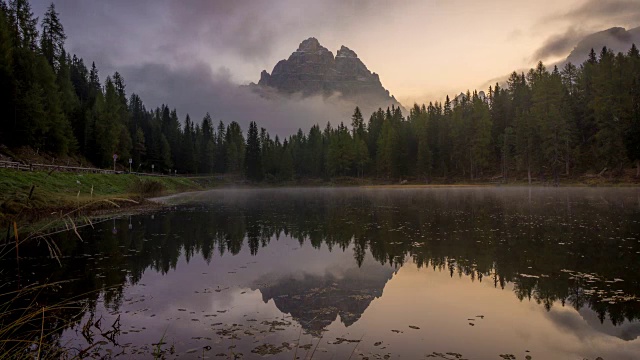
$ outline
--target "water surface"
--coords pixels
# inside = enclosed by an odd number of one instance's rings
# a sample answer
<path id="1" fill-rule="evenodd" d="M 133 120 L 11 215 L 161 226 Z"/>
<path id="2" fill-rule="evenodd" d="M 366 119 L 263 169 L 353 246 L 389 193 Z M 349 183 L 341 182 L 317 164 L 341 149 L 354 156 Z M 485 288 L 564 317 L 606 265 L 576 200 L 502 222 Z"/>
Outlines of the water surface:
<path id="1" fill-rule="evenodd" d="M 54 238 L 64 254 L 61 265 L 45 258 L 46 250 L 39 247 L 40 254 L 20 260 L 21 284 L 73 279 L 55 292 L 42 293 L 43 302 L 75 297 L 87 309 L 57 336 L 61 345 L 82 349 L 97 343 L 92 351 L 95 356 L 150 357 L 157 351 L 167 358 L 281 358 L 346 359 L 431 358 L 454 359 L 584 359 L 639 359 L 640 350 L 640 193 L 639 189 L 458 188 L 380 190 L 382 189 L 302 189 L 218 190 L 161 198 L 173 207 L 160 212 L 110 220 L 82 231 L 83 243 L 69 233 Z"/>

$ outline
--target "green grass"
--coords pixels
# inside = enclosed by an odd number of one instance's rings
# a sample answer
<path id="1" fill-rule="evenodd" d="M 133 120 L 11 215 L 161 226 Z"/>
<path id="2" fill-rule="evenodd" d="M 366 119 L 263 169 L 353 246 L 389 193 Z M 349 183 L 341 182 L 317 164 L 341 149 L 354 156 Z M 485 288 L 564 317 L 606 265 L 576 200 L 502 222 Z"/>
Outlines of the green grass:
<path id="1" fill-rule="evenodd" d="M 94 197 L 112 196 L 125 196 L 130 195 L 140 177 L 136 175 L 122 174 L 85 174 L 54 172 L 50 174 L 46 172 L 26 172 L 4 169 L 0 169 L 0 201 L 8 199 L 20 192 L 28 192 L 32 185 L 36 186 L 34 194 L 40 197 L 44 196 L 47 202 L 56 202 L 60 200 L 68 200 L 75 201 L 78 196 L 82 199 L 90 199 L 92 191 Z M 172 177 L 141 177 L 145 180 L 149 180 L 161 183 L 167 193 L 200 189 L 200 185 L 188 178 Z"/>
<path id="2" fill-rule="evenodd" d="M 89 221 L 85 215 L 85 211 L 102 206 L 110 209 L 140 202 L 125 199 L 139 200 L 148 197 L 184 191 L 198 190 L 219 185 L 219 179 L 212 177 L 191 178 L 142 176 L 123 174 L 85 174 L 53 172 L 28 172 L 0 169 L 0 245 L 11 239 L 5 247 L 0 247 L 0 260 L 7 260 L 14 256 L 19 263 L 19 249 L 26 243 L 37 240 L 49 247 L 51 256 L 58 259 L 62 254 L 56 244 L 49 240 L 50 229 L 57 228 L 73 231 L 81 239 L 76 227 L 82 219 Z M 57 329 L 45 331 L 44 325 L 45 321 L 65 326 L 70 319 L 59 319 L 59 313 L 80 310 L 71 300 L 43 307 L 34 300 L 42 290 L 58 284 L 46 284 L 10 292 L 0 291 L 0 359 L 45 358 L 66 358 L 68 351 L 54 342 L 48 343 Z M 15 304 L 26 304 L 14 309 Z M 93 345 L 81 352 L 91 350 Z"/>
<path id="3" fill-rule="evenodd" d="M 86 174 L 55 172 L 27 172 L 4 169 L 0 169 L 0 224 L 23 220 L 36 213 L 43 215 L 62 209 L 67 210 L 93 204 L 102 200 L 125 199 L 132 199 L 137 201 L 150 197 L 186 191 L 193 191 L 218 186 L 216 178 L 202 178 L 162 177 L 142 176 L 126 174 Z"/>

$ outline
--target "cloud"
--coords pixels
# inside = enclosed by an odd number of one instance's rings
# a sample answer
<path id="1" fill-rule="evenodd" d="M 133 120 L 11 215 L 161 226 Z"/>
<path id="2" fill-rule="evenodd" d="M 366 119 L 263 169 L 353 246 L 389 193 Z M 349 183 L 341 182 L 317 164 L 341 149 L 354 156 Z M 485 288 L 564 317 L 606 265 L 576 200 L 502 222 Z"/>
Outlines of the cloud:
<path id="1" fill-rule="evenodd" d="M 636 25 L 640 16 L 640 1 L 636 0 L 588 0 L 581 6 L 561 16 L 570 20 L 579 22 L 586 21 L 591 22 L 600 20 L 613 21 L 618 23 L 618 25 Z"/>
<path id="2" fill-rule="evenodd" d="M 306 131 L 314 124 L 348 122 L 355 106 L 334 97 L 329 98 L 315 97 L 308 98 L 271 96 L 269 100 L 259 96 L 239 84 L 258 80 L 262 69 L 270 70 L 280 59 L 288 56 L 302 40 L 310 36 L 321 37 L 328 34 L 343 34 L 363 26 L 363 21 L 374 19 L 380 8 L 389 7 L 384 1 L 338 0 L 293 2 L 286 0 L 259 1 L 247 0 L 108 0 L 54 0 L 67 34 L 67 50 L 83 58 L 88 66 L 95 60 L 102 80 L 117 70 L 124 76 L 128 94 L 136 92 L 150 109 L 165 103 L 176 108 L 183 119 L 187 112 L 196 121 L 200 121 L 208 111 L 215 120 L 238 121 L 245 130 L 250 121 L 255 121 L 272 134 L 287 135 L 294 133 L 299 127 Z M 34 2 L 34 13 L 41 16 L 46 10 L 47 2 Z"/>
<path id="3" fill-rule="evenodd" d="M 560 24 L 569 24 L 567 30 L 562 33 L 557 33 L 546 40 L 541 47 L 534 52 L 530 60 L 534 62 L 555 57 L 567 56 L 587 35 L 592 34 L 589 43 L 597 39 L 597 47 L 601 47 L 609 42 L 613 43 L 624 42 L 619 36 L 623 31 L 604 33 L 598 36 L 596 32 L 615 27 L 637 27 L 640 23 L 640 0 L 586 0 L 581 4 L 568 11 L 559 13 L 545 18 L 537 25 L 541 28 L 556 27 Z M 604 38 L 605 34 L 609 37 L 606 41 L 597 37 Z"/>
<path id="4" fill-rule="evenodd" d="M 542 18 L 538 25 L 539 28 L 553 27 L 560 23 L 569 24 L 574 27 L 578 25 L 584 30 L 590 32 L 613 26 L 634 27 L 639 26 L 640 12 L 640 0 L 584 0 L 581 5 L 575 7 L 568 11 L 555 13 L 555 14 Z"/>
<path id="5" fill-rule="evenodd" d="M 341 100 L 336 96 L 326 98 L 319 96 L 304 98 L 296 95 L 290 96 L 283 96 L 273 93 L 268 98 L 259 95 L 246 86 L 240 86 L 230 81 L 228 71 L 224 68 L 217 72 L 212 71 L 209 65 L 202 63 L 188 66 L 174 67 L 165 64 L 147 63 L 148 64 L 124 67 L 120 71 L 126 82 L 128 91 L 138 93 L 148 108 L 164 104 L 177 109 L 182 120 L 188 111 L 192 119 L 198 123 L 208 111 L 215 121 L 222 120 L 227 124 L 232 121 L 237 121 L 245 130 L 250 121 L 256 121 L 259 127 L 264 127 L 273 135 L 287 136 L 296 132 L 301 127 L 306 133 L 312 125 L 319 124 L 322 128 L 329 120 L 334 126 L 341 122 L 349 123 L 355 105 Z"/>
<path id="6" fill-rule="evenodd" d="M 108 56 L 120 63 L 135 63 L 141 60 L 177 63 L 194 58 L 201 60 L 239 57 L 242 61 L 263 64 L 267 61 L 272 62 L 276 51 L 282 46 L 294 46 L 309 36 L 318 36 L 322 31 L 345 32 L 362 25 L 362 21 L 373 18 L 383 1 L 347 0 L 303 1 L 293 3 L 288 0 L 256 1 L 250 0 L 111 0 L 107 1 L 91 0 L 54 0 L 66 31 L 72 50 L 82 56 L 97 60 L 96 55 Z M 36 16 L 43 14 L 48 3 L 44 1 L 33 4 Z M 395 5 L 399 8 L 408 5 Z"/>
<path id="7" fill-rule="evenodd" d="M 580 40 L 585 36 L 584 32 L 573 27 L 563 33 L 554 35 L 547 39 L 542 46 L 537 50 L 536 50 L 531 59 L 532 62 L 542 61 L 548 58 L 552 57 L 567 56 Z"/>

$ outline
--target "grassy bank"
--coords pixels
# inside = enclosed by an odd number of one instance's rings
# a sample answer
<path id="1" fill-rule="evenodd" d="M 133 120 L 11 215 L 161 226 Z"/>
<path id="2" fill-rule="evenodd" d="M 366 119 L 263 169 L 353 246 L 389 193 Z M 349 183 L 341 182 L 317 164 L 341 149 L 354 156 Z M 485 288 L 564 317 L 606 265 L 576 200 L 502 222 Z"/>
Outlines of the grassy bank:
<path id="1" fill-rule="evenodd" d="M 118 201 L 127 206 L 143 203 L 145 198 L 155 196 L 187 191 L 199 190 L 217 185 L 216 180 L 211 178 L 151 177 L 124 174 L 86 174 L 55 172 L 27 172 L 4 169 L 0 169 L 0 224 L 15 220 L 22 221 L 28 221 L 56 211 L 66 211 L 85 206 L 87 210 L 109 207 L 104 200 L 125 199 L 136 201 Z"/>
<path id="2" fill-rule="evenodd" d="M 47 215 L 55 211 L 70 210 L 103 200 L 126 199 L 144 203 L 145 198 L 182 192 L 201 190 L 221 186 L 262 187 L 301 186 L 343 186 L 406 187 L 473 186 L 484 185 L 503 186 L 502 181 L 494 179 L 481 179 L 471 182 L 460 179 L 435 179 L 428 185 L 417 179 L 391 180 L 345 177 L 339 177 L 328 180 L 316 179 L 304 179 L 281 182 L 248 183 L 240 176 L 227 175 L 223 177 L 156 177 L 125 174 L 90 174 L 59 172 L 28 172 L 5 169 L 0 169 L 0 225 L 17 217 L 23 220 L 38 215 Z M 638 179 L 628 173 L 628 176 L 609 178 L 598 176 L 583 176 L 572 178 L 561 178 L 561 186 L 638 186 Z M 510 180 L 507 185 L 528 185 L 526 179 Z M 536 180 L 532 185 L 539 186 L 549 186 L 554 185 L 549 181 Z M 135 204 L 128 202 L 125 206 L 130 207 Z"/>

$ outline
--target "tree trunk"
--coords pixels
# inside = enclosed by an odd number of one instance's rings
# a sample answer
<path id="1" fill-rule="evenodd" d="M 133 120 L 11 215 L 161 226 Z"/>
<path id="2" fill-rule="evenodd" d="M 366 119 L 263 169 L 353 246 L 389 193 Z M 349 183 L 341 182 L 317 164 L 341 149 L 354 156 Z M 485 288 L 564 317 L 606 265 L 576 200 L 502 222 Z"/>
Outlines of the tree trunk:
<path id="1" fill-rule="evenodd" d="M 504 169 L 504 182 L 507 183 L 508 183 L 508 168 L 509 164 L 508 157 L 508 152 L 505 152 Z"/>
<path id="2" fill-rule="evenodd" d="M 474 178 L 473 158 L 473 154 L 471 149 L 471 147 L 469 151 L 470 167 L 470 178 L 472 182 Z"/>
<path id="3" fill-rule="evenodd" d="M 530 186 L 532 182 L 531 175 L 531 169 L 529 164 L 528 165 L 527 170 L 528 182 Z"/>
<path id="4" fill-rule="evenodd" d="M 638 160 L 636 160 L 636 176 L 637 178 L 640 177 L 640 159 Z"/>
<path id="5" fill-rule="evenodd" d="M 568 177 L 569 173 L 569 142 L 570 141 L 566 140 L 566 146 L 565 163 L 565 173 Z"/>

